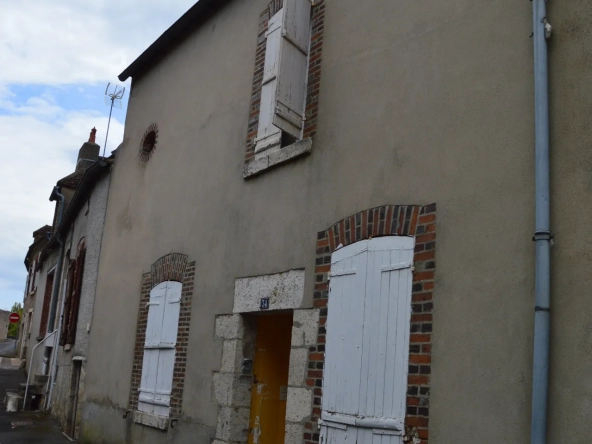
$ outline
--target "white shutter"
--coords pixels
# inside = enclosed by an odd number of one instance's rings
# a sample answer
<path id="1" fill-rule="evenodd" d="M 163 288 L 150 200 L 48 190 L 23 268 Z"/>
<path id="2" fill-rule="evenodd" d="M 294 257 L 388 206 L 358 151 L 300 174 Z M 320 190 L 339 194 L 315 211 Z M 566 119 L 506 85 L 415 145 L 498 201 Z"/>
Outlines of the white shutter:
<path id="1" fill-rule="evenodd" d="M 139 397 L 138 410 L 150 413 L 154 413 L 154 404 L 158 369 L 159 355 L 160 351 L 159 346 L 161 340 L 166 293 L 167 286 L 165 282 L 158 285 L 151 290 L 149 302 L 149 307 L 144 350 L 141 384 L 139 390 Z"/>
<path id="2" fill-rule="evenodd" d="M 361 376 L 359 363 L 361 359 L 363 331 L 363 319 L 359 316 L 364 310 L 364 293 L 366 277 L 366 265 L 368 252 L 364 249 L 337 261 L 332 264 L 330 281 L 329 316 L 326 327 L 330 334 L 327 338 L 325 364 L 325 373 L 331 377 L 326 379 L 323 394 L 323 408 L 328 411 L 354 415 L 358 412 L 359 384 Z"/>
<path id="3" fill-rule="evenodd" d="M 168 416 L 171 396 L 175 357 L 175 349 L 177 337 L 182 287 L 182 283 L 171 281 L 160 283 L 150 293 L 149 308 L 143 362 L 141 384 L 139 391 L 139 397 L 138 410 L 163 416 Z"/>
<path id="4" fill-rule="evenodd" d="M 273 120 L 275 105 L 278 79 L 278 71 L 282 33 L 282 28 L 283 8 L 271 18 L 268 24 L 266 52 L 260 108 L 258 133 L 255 151 L 258 152 L 281 144 L 281 130 L 273 124 Z"/>
<path id="5" fill-rule="evenodd" d="M 363 444 L 376 442 L 377 436 L 381 443 L 396 444 L 401 443 L 405 415 L 411 306 L 412 265 L 414 241 L 411 237 L 384 237 L 356 243 L 334 252 L 332 260 L 327 328 L 326 357 L 324 374 L 321 435 L 326 443 L 339 443 L 351 440 Z"/>
<path id="6" fill-rule="evenodd" d="M 308 57 L 310 34 L 310 0 L 284 0 L 284 7 L 271 18 L 268 25 L 265 65 L 260 107 L 259 125 L 255 151 L 258 152 L 281 144 L 282 130 L 296 138 L 300 139 L 304 114 Z"/>
<path id="7" fill-rule="evenodd" d="M 182 287 L 182 283 L 170 281 L 167 284 L 166 303 L 165 301 L 162 333 L 161 337 L 157 379 L 156 380 L 156 389 L 154 403 L 154 413 L 164 416 L 169 416 L 170 397 L 172 393 L 172 387 L 177 337 Z"/>
<path id="8" fill-rule="evenodd" d="M 277 91 L 277 98 L 273 123 L 284 131 L 300 140 L 304 114 L 305 104 L 308 58 L 310 35 L 310 23 L 311 7 L 310 0 L 284 0 L 282 39 L 281 44 Z"/>

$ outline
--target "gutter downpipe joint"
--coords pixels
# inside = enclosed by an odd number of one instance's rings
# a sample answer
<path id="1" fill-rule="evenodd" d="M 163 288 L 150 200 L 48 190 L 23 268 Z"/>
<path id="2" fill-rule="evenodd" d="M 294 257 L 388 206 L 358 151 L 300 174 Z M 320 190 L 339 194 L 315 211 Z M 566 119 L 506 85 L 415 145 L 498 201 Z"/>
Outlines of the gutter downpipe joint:
<path id="1" fill-rule="evenodd" d="M 534 237 L 535 245 L 535 304 L 532 399 L 531 444 L 546 444 L 547 428 L 549 356 L 550 322 L 550 251 L 552 236 L 550 229 L 550 176 L 549 153 L 549 112 L 547 40 L 550 36 L 551 28 L 547 21 L 546 12 L 546 0 L 533 0 L 534 77 L 535 113 L 535 223 L 536 229 Z"/>

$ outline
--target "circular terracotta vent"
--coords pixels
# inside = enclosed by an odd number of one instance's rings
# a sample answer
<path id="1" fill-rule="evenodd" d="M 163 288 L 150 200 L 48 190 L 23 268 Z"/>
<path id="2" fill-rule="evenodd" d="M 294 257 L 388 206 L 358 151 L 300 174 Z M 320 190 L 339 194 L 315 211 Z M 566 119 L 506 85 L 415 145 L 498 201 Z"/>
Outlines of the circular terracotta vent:
<path id="1" fill-rule="evenodd" d="M 156 124 L 151 124 L 145 132 L 141 142 L 139 154 L 140 158 L 143 162 L 147 162 L 150 158 L 154 152 L 156 147 L 158 135 L 158 128 Z"/>

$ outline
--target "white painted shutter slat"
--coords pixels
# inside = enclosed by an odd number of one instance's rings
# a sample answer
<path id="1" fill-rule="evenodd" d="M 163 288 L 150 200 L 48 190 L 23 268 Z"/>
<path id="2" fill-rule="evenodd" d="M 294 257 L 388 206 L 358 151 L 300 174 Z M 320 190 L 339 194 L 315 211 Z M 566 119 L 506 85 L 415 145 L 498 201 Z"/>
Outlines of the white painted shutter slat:
<path id="1" fill-rule="evenodd" d="M 364 336 L 362 362 L 362 374 L 366 375 L 361 382 L 362 394 L 360 400 L 360 414 L 372 414 L 375 397 L 377 376 L 378 332 L 374 330 L 377 323 L 376 319 L 380 316 L 380 307 L 377 298 L 369 297 L 366 295 L 373 295 L 376 291 L 378 279 L 377 267 L 375 266 L 376 258 L 375 254 L 368 255 L 366 289 L 365 301 Z"/>
<path id="2" fill-rule="evenodd" d="M 157 347 L 161 340 L 162 328 L 162 323 L 164 312 L 164 305 L 166 294 L 166 283 L 161 283 L 152 289 L 150 293 L 150 299 L 148 304 L 148 315 L 145 339 L 141 381 L 140 384 L 138 410 L 150 413 L 154 413 L 154 402 L 158 369 L 158 364 L 160 351 Z"/>
<path id="3" fill-rule="evenodd" d="M 327 338 L 325 357 L 325 371 L 332 376 L 325 378 L 324 384 L 323 409 L 334 413 L 336 404 L 337 383 L 339 364 L 339 352 L 340 344 L 339 337 L 340 333 L 339 329 L 342 324 L 342 305 L 340 302 L 342 298 L 344 278 L 339 278 L 330 280 L 330 292 L 328 310 L 331 314 L 327 321 L 326 330 L 333 332 Z M 332 264 L 331 271 L 338 274 L 343 268 L 343 263 L 339 263 Z"/>
<path id="4" fill-rule="evenodd" d="M 406 364 L 396 367 L 394 382 L 395 380 L 391 417 L 398 418 L 404 418 L 406 414 L 407 380 L 408 376 L 409 350 L 409 343 L 411 316 L 412 282 L 413 278 L 412 271 L 412 267 L 407 269 L 391 273 L 391 286 L 394 287 L 393 282 L 395 278 L 398 284 L 398 296 L 396 313 L 398 329 L 397 330 L 397 337 L 396 362 L 402 362 Z M 398 259 L 401 262 L 413 262 L 414 247 L 413 242 L 410 242 L 405 249 L 401 250 Z"/>
<path id="5" fill-rule="evenodd" d="M 150 295 L 150 299 L 148 304 L 149 308 L 146 331 L 145 345 L 159 344 L 160 342 L 162 330 L 162 322 L 164 314 L 164 303 L 166 295 L 166 283 L 161 283 L 152 289 Z"/>
<path id="6" fill-rule="evenodd" d="M 309 0 L 285 0 L 284 7 L 282 37 L 282 44 L 280 52 L 277 92 L 277 101 L 274 119 L 274 124 L 281 129 L 296 138 L 300 138 L 301 134 L 305 103 L 309 44 L 310 38 L 310 27 L 311 5 Z"/>
<path id="7" fill-rule="evenodd" d="M 269 20 L 267 36 L 263 81 L 261 96 L 259 117 L 258 134 L 256 140 L 255 152 L 259 152 L 281 143 L 281 130 L 273 124 L 273 120 L 276 101 L 280 53 L 282 37 L 283 8 Z"/>
<path id="8" fill-rule="evenodd" d="M 399 305 L 400 295 L 399 290 L 400 270 L 392 270 L 388 272 L 382 271 L 382 281 L 384 285 L 388 300 L 388 308 L 386 324 L 386 346 L 385 353 L 386 363 L 385 367 L 384 390 L 385 397 L 380 410 L 382 416 L 392 418 L 394 414 L 393 407 L 398 401 L 395 397 L 400 395 L 397 385 L 399 381 L 397 377 L 403 371 L 401 363 L 403 357 L 399 352 L 402 348 L 400 343 L 403 327 Z M 383 261 L 381 269 L 390 268 L 390 264 L 400 264 L 401 249 L 383 252 Z"/>
<path id="9" fill-rule="evenodd" d="M 362 377 L 361 371 L 362 347 L 364 327 L 363 318 L 365 301 L 364 297 L 366 280 L 366 274 L 362 272 L 352 277 L 349 292 L 349 316 L 345 326 L 348 333 L 347 343 L 348 347 L 346 360 L 351 363 L 346 374 L 350 377 L 345 380 L 347 395 L 345 405 L 346 413 L 357 414 L 360 394 L 360 381 Z M 364 270 L 367 260 L 367 252 L 355 256 L 349 260 L 352 268 Z"/>

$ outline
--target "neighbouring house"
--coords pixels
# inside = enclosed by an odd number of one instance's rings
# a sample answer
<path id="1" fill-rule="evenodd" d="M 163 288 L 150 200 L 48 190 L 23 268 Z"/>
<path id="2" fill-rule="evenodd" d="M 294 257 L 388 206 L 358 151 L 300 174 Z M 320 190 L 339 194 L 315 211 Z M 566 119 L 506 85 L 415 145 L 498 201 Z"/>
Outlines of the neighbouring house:
<path id="1" fill-rule="evenodd" d="M 100 158 L 87 168 L 55 233 L 46 249 L 57 248 L 59 235 L 65 244 L 65 253 L 62 267 L 64 279 L 60 288 L 56 323 L 57 333 L 56 340 L 59 345 L 54 353 L 52 360 L 55 364 L 50 372 L 50 400 L 47 404 L 51 409 L 52 414 L 60 420 L 66 433 L 73 438 L 77 439 L 80 419 L 78 401 L 84 392 L 86 361 L 89 337 L 92 325 L 92 318 L 102 234 L 109 189 L 110 172 L 113 158 Z"/>
<path id="2" fill-rule="evenodd" d="M 19 335 L 17 348 L 20 359 L 24 360 L 26 366 L 26 360 L 31 342 L 31 334 L 33 331 L 33 318 L 36 302 L 39 298 L 37 294 L 39 275 L 37 268 L 40 253 L 49 241 L 51 234 L 52 226 L 46 225 L 33 232 L 33 241 L 28 250 L 24 263 L 28 271 L 26 281 L 23 302 L 23 310 L 20 322 Z M 34 340 L 32 344 L 37 344 Z M 37 336 L 34 334 L 33 339 Z"/>
<path id="3" fill-rule="evenodd" d="M 76 436 L 78 397 L 84 390 L 84 363 L 91 323 L 97 267 L 109 185 L 109 173 L 113 159 L 100 157 L 100 147 L 95 141 L 97 131 L 93 128 L 89 140 L 80 147 L 75 172 L 59 180 L 50 197 L 56 204 L 54 223 L 44 245 L 37 255 L 36 264 L 39 294 L 34 302 L 32 321 L 29 328 L 38 334 L 36 343 L 30 345 L 39 345 L 33 355 L 31 349 L 26 352 L 31 383 L 31 393 L 38 394 L 42 401 L 36 407 L 50 410 L 59 419 L 68 435 Z"/>
<path id="4" fill-rule="evenodd" d="M 0 310 L 0 340 L 7 339 L 8 333 L 9 322 L 9 318 L 10 312 L 5 310 Z"/>
<path id="5" fill-rule="evenodd" d="M 534 37 L 531 3 L 506 0 L 426 2 L 330 0 L 200 0 L 119 76 L 133 79 L 124 135 L 111 176 L 87 355 L 79 440 L 83 443 L 217 444 L 408 443 L 433 444 L 529 442 L 532 410 L 534 437 L 543 423 L 549 442 L 583 443 L 592 433 L 592 390 L 588 376 L 592 363 L 592 307 L 588 302 L 592 240 L 585 234 L 592 216 L 588 203 L 592 181 L 590 52 L 591 2 L 549 3 L 548 19 L 540 16 L 541 0 L 535 0 Z M 540 82 L 546 76 L 539 62 L 553 23 L 550 52 L 551 194 L 554 242 L 551 272 L 540 262 L 552 239 L 549 226 L 537 224 L 548 200 L 545 189 L 544 106 Z M 538 416 L 546 407 L 546 369 L 539 366 L 549 336 L 551 345 L 548 415 Z M 552 277 L 552 311 L 546 299 L 546 275 Z M 533 87 L 533 40 L 537 46 L 537 84 Z M 538 334 L 551 316 L 550 336 Z M 77 244 L 72 241 L 69 258 L 77 258 Z"/>

